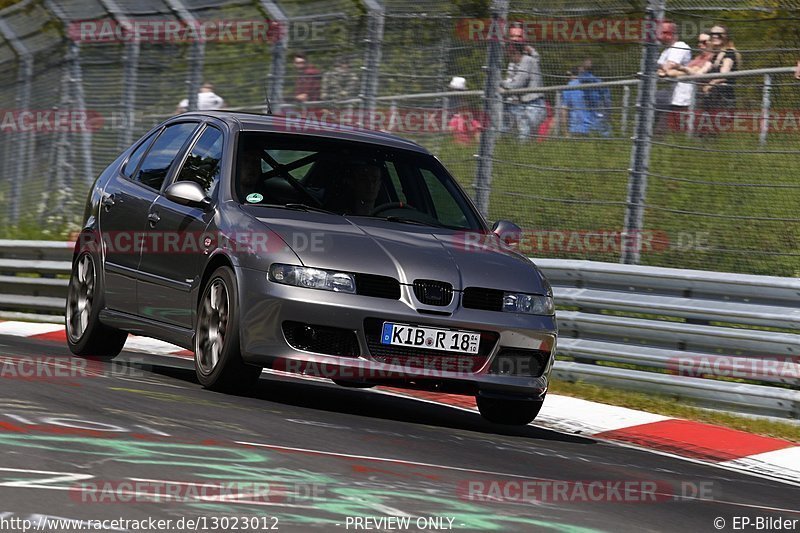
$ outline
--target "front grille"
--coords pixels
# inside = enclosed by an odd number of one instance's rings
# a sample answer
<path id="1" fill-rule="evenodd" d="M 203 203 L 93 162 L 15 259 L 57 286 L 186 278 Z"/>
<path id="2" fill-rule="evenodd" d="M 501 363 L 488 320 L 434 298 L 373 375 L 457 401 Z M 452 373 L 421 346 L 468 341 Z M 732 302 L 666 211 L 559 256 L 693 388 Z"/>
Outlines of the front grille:
<path id="1" fill-rule="evenodd" d="M 360 295 L 399 300 L 401 295 L 400 285 L 399 281 L 391 277 L 359 273 L 355 275 L 356 293 Z"/>
<path id="2" fill-rule="evenodd" d="M 432 280 L 415 280 L 413 286 L 414 293 L 418 301 L 426 305 L 439 306 L 448 306 L 452 300 L 453 294 L 453 288 L 451 284 L 444 282 Z"/>
<path id="3" fill-rule="evenodd" d="M 383 320 L 370 318 L 365 320 L 365 334 L 370 354 L 376 361 L 386 364 L 392 364 L 402 366 L 407 368 L 468 373 L 475 373 L 484 366 L 499 337 L 496 332 L 488 332 L 482 331 L 478 354 L 473 355 L 450 352 L 400 346 L 385 345 L 380 342 L 383 324 Z"/>
<path id="4" fill-rule="evenodd" d="M 463 290 L 462 301 L 463 308 L 469 308 L 493 311 L 502 311 L 504 292 L 500 290 L 475 287 L 469 287 Z"/>
<path id="5" fill-rule="evenodd" d="M 550 356 L 549 352 L 538 350 L 516 349 L 501 349 L 492 362 L 489 372 L 490 374 L 523 376 L 540 377 L 546 366 Z"/>
<path id="6" fill-rule="evenodd" d="M 360 357 L 360 350 L 356 333 L 350 330 L 325 326 L 312 325 L 291 321 L 285 321 L 282 326 L 284 335 L 289 345 L 295 349 L 321 354 L 345 357 Z"/>

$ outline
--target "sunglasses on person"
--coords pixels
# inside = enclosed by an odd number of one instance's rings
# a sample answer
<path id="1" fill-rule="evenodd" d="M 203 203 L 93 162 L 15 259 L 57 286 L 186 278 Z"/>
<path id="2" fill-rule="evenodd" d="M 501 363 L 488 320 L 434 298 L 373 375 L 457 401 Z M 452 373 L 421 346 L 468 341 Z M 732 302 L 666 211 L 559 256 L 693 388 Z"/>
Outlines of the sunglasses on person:
<path id="1" fill-rule="evenodd" d="M 708 42 L 707 38 L 702 40 L 698 40 L 698 44 L 703 45 L 703 44 L 707 44 Z"/>
<path id="2" fill-rule="evenodd" d="M 722 32 L 712 32 L 709 34 L 712 38 L 719 37 L 717 38 L 722 38 L 726 36 L 726 34 Z"/>

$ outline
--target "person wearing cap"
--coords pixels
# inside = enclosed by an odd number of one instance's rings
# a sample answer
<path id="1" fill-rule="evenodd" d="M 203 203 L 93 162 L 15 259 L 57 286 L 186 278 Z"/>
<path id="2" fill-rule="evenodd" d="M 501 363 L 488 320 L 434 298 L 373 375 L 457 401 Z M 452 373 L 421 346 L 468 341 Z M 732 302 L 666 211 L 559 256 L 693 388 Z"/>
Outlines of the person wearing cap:
<path id="1" fill-rule="evenodd" d="M 471 115 L 473 114 L 468 111 L 462 111 L 463 103 L 457 100 L 455 106 L 456 111 L 450 119 L 448 123 L 448 129 L 453 136 L 455 143 L 466 145 L 478 140 L 481 129 L 481 123 Z M 467 89 L 465 77 L 455 76 L 451 80 L 448 89 L 455 91 L 464 91 Z"/>

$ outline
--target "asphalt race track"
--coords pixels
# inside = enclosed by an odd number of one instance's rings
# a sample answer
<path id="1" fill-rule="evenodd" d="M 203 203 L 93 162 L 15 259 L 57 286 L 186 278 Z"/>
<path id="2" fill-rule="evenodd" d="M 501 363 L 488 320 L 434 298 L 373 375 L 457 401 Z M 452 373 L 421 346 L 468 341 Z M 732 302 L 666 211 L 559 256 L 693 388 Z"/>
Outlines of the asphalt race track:
<path id="1" fill-rule="evenodd" d="M 135 519 L 205 520 L 202 525 L 181 530 L 237 530 L 324 531 L 406 530 L 497 531 L 717 531 L 714 519 L 723 518 L 725 531 L 733 531 L 737 518 L 797 520 L 789 530 L 800 531 L 800 488 L 679 459 L 528 426 L 510 429 L 486 423 L 477 414 L 369 390 L 346 389 L 330 384 L 264 375 L 255 391 L 247 396 L 229 396 L 203 390 L 195 381 L 190 361 L 125 352 L 115 363 L 90 363 L 83 375 L 47 375 L 41 368 L 71 364 L 69 350 L 55 343 L 0 336 L 3 370 L 0 418 L 0 527 L 14 531 L 13 519 L 39 521 L 44 516 L 89 521 L 120 518 Z M 536 501 L 507 497 L 482 502 L 470 497 L 469 487 L 554 486 L 552 480 L 626 482 L 642 487 L 646 481 L 658 485 L 656 501 L 617 500 L 611 491 L 595 502 L 575 496 L 542 498 Z M 210 487 L 238 486 L 232 497 L 209 497 Z M 184 487 L 168 499 L 156 487 Z M 17 371 L 35 364 L 41 366 L 33 377 Z M 402 522 L 379 521 L 393 516 L 408 519 L 407 529 Z"/>

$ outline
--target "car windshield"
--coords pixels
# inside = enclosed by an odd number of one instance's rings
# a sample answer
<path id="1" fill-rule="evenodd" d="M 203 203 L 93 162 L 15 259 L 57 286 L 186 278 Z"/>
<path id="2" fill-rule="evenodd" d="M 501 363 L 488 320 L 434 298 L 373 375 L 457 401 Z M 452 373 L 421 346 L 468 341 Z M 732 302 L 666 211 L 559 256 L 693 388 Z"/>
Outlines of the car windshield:
<path id="1" fill-rule="evenodd" d="M 439 162 L 431 155 L 362 143 L 302 137 L 288 138 L 265 133 L 243 132 L 240 137 L 236 168 L 235 189 L 239 201 L 244 204 L 277 206 L 314 211 L 326 211 L 348 217 L 366 217 L 381 218 L 400 223 L 422 224 L 457 229 L 480 230 L 483 224 L 459 187 Z"/>

